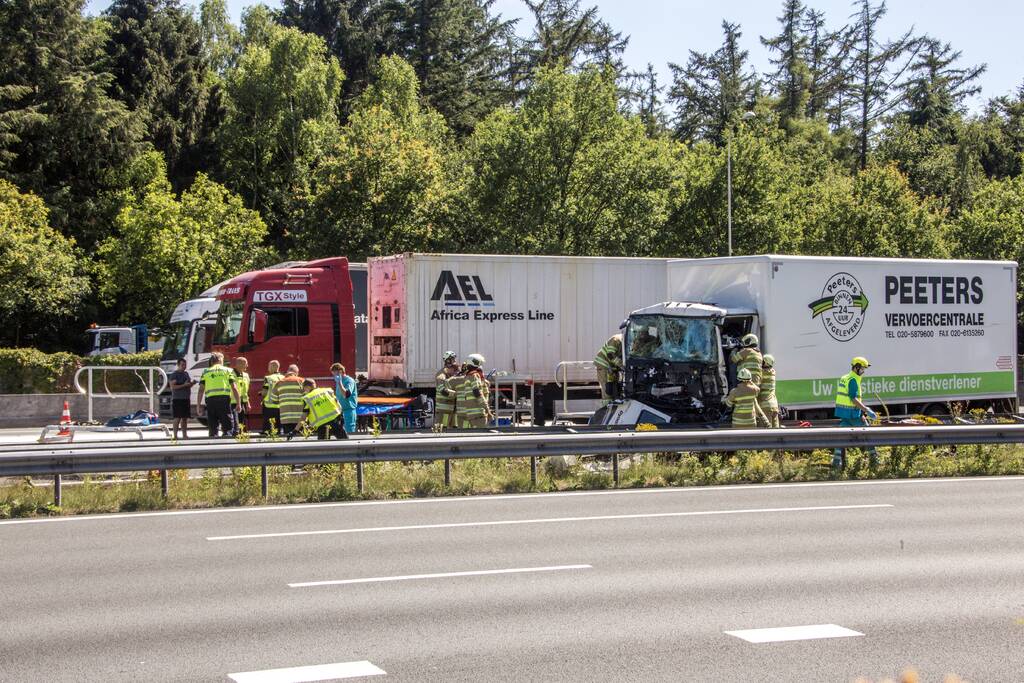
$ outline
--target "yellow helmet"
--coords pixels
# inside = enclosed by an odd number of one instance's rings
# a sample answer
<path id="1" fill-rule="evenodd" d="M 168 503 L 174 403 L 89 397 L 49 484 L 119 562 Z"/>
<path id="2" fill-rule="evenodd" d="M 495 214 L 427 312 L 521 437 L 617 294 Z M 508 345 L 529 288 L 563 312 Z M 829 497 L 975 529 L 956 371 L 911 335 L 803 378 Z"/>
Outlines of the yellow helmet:
<path id="1" fill-rule="evenodd" d="M 863 367 L 865 368 L 870 367 L 870 363 L 866 358 L 857 356 L 853 358 L 851 362 L 852 367 Z"/>

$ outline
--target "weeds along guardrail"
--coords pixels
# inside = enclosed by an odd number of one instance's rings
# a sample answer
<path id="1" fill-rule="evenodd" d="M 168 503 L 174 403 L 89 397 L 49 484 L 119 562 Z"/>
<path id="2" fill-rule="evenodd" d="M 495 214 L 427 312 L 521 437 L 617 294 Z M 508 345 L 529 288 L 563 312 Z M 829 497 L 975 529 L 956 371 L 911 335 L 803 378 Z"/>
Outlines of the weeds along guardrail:
<path id="1" fill-rule="evenodd" d="M 61 475 L 160 470 L 162 491 L 167 494 L 167 470 L 260 466 L 263 497 L 268 496 L 268 467 L 334 463 L 355 463 L 358 489 L 363 491 L 363 464 L 369 462 L 444 460 L 445 485 L 451 485 L 451 460 L 478 458 L 530 458 L 532 483 L 536 484 L 538 458 L 563 455 L 611 455 L 614 484 L 619 482 L 618 458 L 621 454 L 761 450 L 806 451 L 820 449 L 902 446 L 1024 443 L 1024 424 L 973 425 L 754 430 L 627 431 L 588 433 L 418 435 L 408 438 L 294 441 L 169 443 L 110 444 L 68 447 L 48 446 L 0 448 L 0 476 L 53 475 L 55 504 L 61 505 Z"/>

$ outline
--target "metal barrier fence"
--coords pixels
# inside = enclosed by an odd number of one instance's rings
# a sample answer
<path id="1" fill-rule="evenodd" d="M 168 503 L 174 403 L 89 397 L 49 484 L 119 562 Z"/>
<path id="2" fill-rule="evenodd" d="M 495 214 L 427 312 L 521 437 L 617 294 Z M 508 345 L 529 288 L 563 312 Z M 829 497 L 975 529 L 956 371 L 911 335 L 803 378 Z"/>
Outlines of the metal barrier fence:
<path id="1" fill-rule="evenodd" d="M 60 475 L 130 471 L 161 470 L 162 490 L 167 494 L 167 470 L 255 466 L 262 467 L 262 493 L 266 498 L 268 483 L 267 467 L 302 464 L 355 463 L 358 489 L 363 490 L 363 464 L 368 462 L 444 460 L 446 485 L 450 484 L 451 460 L 474 458 L 530 458 L 532 482 L 536 483 L 538 458 L 562 455 L 612 455 L 613 479 L 617 485 L 619 454 L 662 452 L 708 452 L 746 450 L 802 450 L 896 446 L 1024 443 L 1024 424 L 993 424 L 989 425 L 921 426 L 765 430 L 710 430 L 578 433 L 505 433 L 420 436 L 405 438 L 243 443 L 214 441 L 190 444 L 142 443 L 67 448 L 36 446 L 0 450 L 0 476 L 53 475 L 56 503 L 60 505 Z"/>
<path id="2" fill-rule="evenodd" d="M 168 387 L 168 377 L 164 370 L 156 366 L 86 366 L 79 369 L 74 376 L 74 384 L 78 392 L 87 396 L 88 408 L 88 421 L 92 422 L 94 417 L 93 406 L 93 400 L 96 395 L 106 398 L 148 397 L 149 412 L 155 413 L 157 396 Z M 114 393 L 108 390 L 101 394 L 94 394 L 94 373 L 104 374 L 117 371 L 132 371 L 139 379 L 147 391 L 141 392 Z M 83 387 L 79 381 L 83 373 L 87 375 L 87 386 Z M 156 387 L 155 377 L 160 377 L 160 387 Z M 148 383 L 142 376 L 139 372 L 145 372 L 148 377 Z"/>

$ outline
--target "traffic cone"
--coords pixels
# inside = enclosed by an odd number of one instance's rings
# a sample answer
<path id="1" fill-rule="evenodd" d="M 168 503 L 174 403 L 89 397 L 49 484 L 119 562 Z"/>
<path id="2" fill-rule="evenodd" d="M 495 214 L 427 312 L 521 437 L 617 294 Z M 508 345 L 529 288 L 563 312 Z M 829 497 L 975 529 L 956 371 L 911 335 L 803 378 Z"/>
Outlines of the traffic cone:
<path id="1" fill-rule="evenodd" d="M 69 402 L 64 400 L 62 415 L 59 423 L 61 427 L 57 435 L 60 436 L 71 436 L 70 426 L 72 422 L 69 409 Z"/>

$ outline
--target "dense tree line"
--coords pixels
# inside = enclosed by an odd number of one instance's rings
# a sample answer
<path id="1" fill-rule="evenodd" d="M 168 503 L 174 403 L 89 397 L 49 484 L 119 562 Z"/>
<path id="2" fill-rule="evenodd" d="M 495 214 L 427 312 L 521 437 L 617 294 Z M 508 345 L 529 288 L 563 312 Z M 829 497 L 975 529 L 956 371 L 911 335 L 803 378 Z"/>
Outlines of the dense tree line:
<path id="1" fill-rule="evenodd" d="M 282 259 L 344 254 L 354 260 L 406 250 L 691 257 L 726 253 L 726 147 L 733 150 L 735 252 L 1020 259 L 1024 246 L 1024 87 L 971 113 L 967 106 L 985 66 L 969 64 L 951 44 L 929 35 L 880 33 L 885 2 L 858 0 L 838 23 L 797 0 L 782 2 L 777 35 L 758 37 L 772 55 L 769 73 L 755 73 L 741 24 L 723 20 L 721 48 L 679 55 L 670 83 L 659 83 L 654 68 L 630 73 L 621 59 L 628 39 L 579 0 L 526 0 L 532 22 L 521 27 L 495 14 L 492 0 L 285 0 L 278 11 L 256 4 L 233 26 L 223 0 L 204 0 L 196 11 L 175 0 L 117 0 L 99 16 L 85 16 L 82 0 L 0 0 L 0 269 L 5 275 L 0 343 L 63 347 L 91 320 L 163 322 L 174 304 L 235 273 Z"/>

